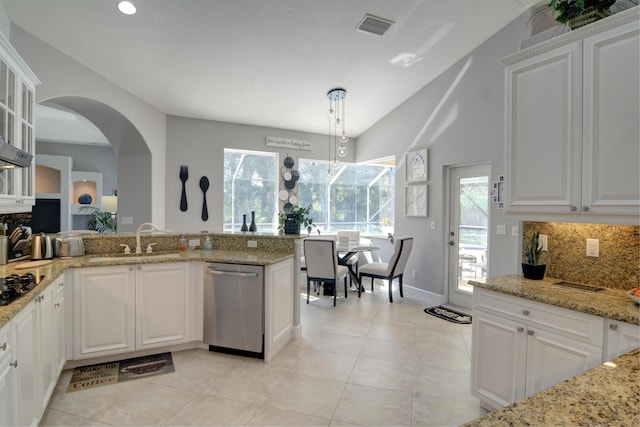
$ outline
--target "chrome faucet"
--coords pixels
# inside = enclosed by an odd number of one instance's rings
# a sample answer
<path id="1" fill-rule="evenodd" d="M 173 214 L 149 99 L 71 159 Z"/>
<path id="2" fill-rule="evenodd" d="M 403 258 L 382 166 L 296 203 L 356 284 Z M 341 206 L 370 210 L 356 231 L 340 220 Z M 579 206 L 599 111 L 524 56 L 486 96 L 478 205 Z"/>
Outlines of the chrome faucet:
<path id="1" fill-rule="evenodd" d="M 142 223 L 138 228 L 136 234 L 136 248 L 135 253 L 138 254 L 142 253 L 140 236 L 142 231 L 145 227 L 149 227 L 150 231 L 159 231 L 158 227 L 151 223 Z"/>

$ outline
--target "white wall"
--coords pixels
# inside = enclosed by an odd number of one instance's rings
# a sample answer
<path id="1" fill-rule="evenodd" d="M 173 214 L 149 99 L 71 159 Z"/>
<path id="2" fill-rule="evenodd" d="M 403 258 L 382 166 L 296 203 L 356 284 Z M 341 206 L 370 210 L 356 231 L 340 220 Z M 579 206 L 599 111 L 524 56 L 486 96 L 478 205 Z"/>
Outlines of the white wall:
<path id="1" fill-rule="evenodd" d="M 167 116 L 167 139 L 166 214 L 166 227 L 172 230 L 221 232 L 223 227 L 223 209 L 221 205 L 223 198 L 223 156 L 225 148 L 230 148 L 272 152 L 276 152 L 280 155 L 278 162 L 280 166 L 287 154 L 294 159 L 296 169 L 299 163 L 299 158 L 328 160 L 329 156 L 328 147 L 328 136 L 280 129 L 227 123 L 172 116 Z M 313 150 L 287 150 L 266 146 L 266 136 L 304 140 L 311 142 Z M 186 183 L 188 207 L 186 213 L 179 210 L 181 183 L 179 179 L 179 165 L 187 165 L 189 169 L 189 178 Z M 207 196 L 209 219 L 206 223 L 201 220 L 202 192 L 199 187 L 199 179 L 205 175 L 209 178 L 210 184 Z M 344 161 L 353 161 L 353 142 L 347 143 L 349 152 Z"/>
<path id="2" fill-rule="evenodd" d="M 357 162 L 394 153 L 397 159 L 396 184 L 396 236 L 411 235 L 415 237 L 413 251 L 405 271 L 416 270 L 416 280 L 406 276 L 405 282 L 437 294 L 445 294 L 448 244 L 446 178 L 447 166 L 480 163 L 487 163 L 491 165 L 493 179 L 504 172 L 503 144 L 504 102 L 504 68 L 496 60 L 518 50 L 520 41 L 530 36 L 527 13 L 492 37 L 361 135 L 357 143 Z M 404 156 L 407 151 L 425 147 L 429 149 L 428 204 L 428 218 L 410 218 L 404 216 Z M 518 225 L 517 218 L 509 217 L 491 204 L 489 231 L 491 252 L 489 270 L 491 275 L 516 273 L 518 246 L 518 237 L 495 235 L 496 224 L 505 224 L 510 232 L 512 225 Z M 436 230 L 432 231 L 429 226 L 433 220 L 436 224 Z"/>

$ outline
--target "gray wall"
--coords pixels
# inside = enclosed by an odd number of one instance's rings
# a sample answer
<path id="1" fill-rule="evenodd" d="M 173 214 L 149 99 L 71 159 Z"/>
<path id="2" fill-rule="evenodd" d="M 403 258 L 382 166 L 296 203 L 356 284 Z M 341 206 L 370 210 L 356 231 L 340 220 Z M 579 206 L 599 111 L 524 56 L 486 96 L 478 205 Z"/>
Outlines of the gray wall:
<path id="1" fill-rule="evenodd" d="M 223 154 L 225 148 L 243 149 L 278 153 L 280 166 L 287 154 L 293 158 L 297 167 L 300 158 L 325 160 L 329 159 L 328 144 L 328 136 L 264 127 L 243 125 L 172 116 L 167 116 L 166 193 L 166 226 L 170 230 L 199 231 L 206 230 L 220 232 L 223 226 L 223 209 L 221 205 L 223 198 Z M 266 145 L 266 136 L 303 140 L 311 142 L 313 150 L 280 149 Z M 179 210 L 181 183 L 179 179 L 179 165 L 187 165 L 189 169 L 189 178 L 186 183 L 188 207 L 186 213 Z M 210 186 L 207 194 L 209 220 L 204 223 L 201 219 L 202 193 L 199 187 L 199 180 L 204 174 L 209 178 Z M 354 161 L 354 142 L 347 142 L 348 154 L 344 161 Z"/>
<path id="2" fill-rule="evenodd" d="M 133 226 L 123 226 L 119 223 L 119 231 L 134 231 L 139 223 L 152 221 L 162 228 L 165 222 L 165 191 L 164 187 L 165 171 L 166 115 L 81 64 L 16 26 L 12 25 L 10 32 L 10 42 L 42 82 L 36 89 L 36 102 L 60 99 L 70 100 L 83 107 L 74 110 L 92 120 L 118 150 L 119 155 L 129 167 L 125 168 L 119 158 L 118 180 L 120 184 L 119 195 L 119 220 L 126 216 L 133 219 Z M 150 153 L 143 162 L 137 162 L 141 156 L 140 149 L 130 150 L 129 143 L 140 136 L 146 145 L 143 149 Z M 120 123 L 98 123 L 90 117 L 112 117 L 106 113 L 115 113 L 111 116 L 126 120 L 126 127 Z M 95 114 L 101 111 L 106 114 Z"/>
<path id="3" fill-rule="evenodd" d="M 118 168 L 118 160 L 112 148 L 108 146 L 107 147 L 91 146 L 63 143 L 57 143 L 40 141 L 36 141 L 37 151 L 37 155 L 41 154 L 67 156 L 73 158 L 73 163 L 72 167 L 73 171 L 102 172 L 102 195 L 112 195 L 112 190 L 118 188 L 117 174 Z"/>
<path id="4" fill-rule="evenodd" d="M 497 59 L 519 50 L 519 42 L 529 36 L 528 15 L 525 14 L 500 31 L 361 135 L 357 143 L 357 162 L 394 153 L 398 159 L 396 177 L 396 236 L 411 235 L 415 237 L 414 248 L 406 270 L 416 270 L 416 279 L 412 285 L 437 294 L 444 294 L 446 290 L 448 247 L 447 189 L 446 178 L 449 166 L 482 163 L 490 164 L 493 179 L 504 172 L 503 146 L 504 142 L 504 69 Z M 404 216 L 404 153 L 419 148 L 429 148 L 428 203 L 428 218 L 409 218 Z M 491 248 L 489 270 L 491 275 L 517 273 L 518 238 L 510 236 L 511 225 L 518 225 L 518 219 L 506 215 L 491 204 L 489 231 Z M 507 236 L 496 236 L 496 224 L 505 224 L 509 232 Z M 432 221 L 437 225 L 435 230 L 429 229 Z"/>

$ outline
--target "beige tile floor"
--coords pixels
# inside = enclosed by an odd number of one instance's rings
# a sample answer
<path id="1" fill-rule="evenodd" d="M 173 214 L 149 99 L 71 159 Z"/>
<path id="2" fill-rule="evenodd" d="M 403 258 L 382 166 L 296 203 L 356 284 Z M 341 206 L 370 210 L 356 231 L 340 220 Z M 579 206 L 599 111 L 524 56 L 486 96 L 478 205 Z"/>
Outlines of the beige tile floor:
<path id="1" fill-rule="evenodd" d="M 436 304 L 414 295 L 406 288 L 404 300 L 395 292 L 393 305 L 389 303 L 386 288 L 377 285 L 375 293 L 367 292 L 359 299 L 353 290 L 333 308 L 331 298 L 313 296 L 309 305 L 301 301 L 302 338 L 291 342 L 269 364 L 253 359 L 220 354 L 197 349 L 173 353 L 175 373 L 77 392 L 65 393 L 72 371 L 64 371 L 41 423 L 46 426 L 108 425 L 231 426 L 347 426 L 351 425 L 438 426 L 458 425 L 487 413 L 469 393 L 471 326 L 454 324 L 425 314 L 423 308 Z"/>

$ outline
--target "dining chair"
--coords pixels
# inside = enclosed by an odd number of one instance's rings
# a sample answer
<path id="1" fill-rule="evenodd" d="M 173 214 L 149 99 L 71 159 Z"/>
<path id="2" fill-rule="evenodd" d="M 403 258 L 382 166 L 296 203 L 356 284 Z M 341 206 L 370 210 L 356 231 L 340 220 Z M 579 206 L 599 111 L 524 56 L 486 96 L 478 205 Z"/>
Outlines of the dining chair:
<path id="1" fill-rule="evenodd" d="M 399 278 L 399 288 L 400 296 L 403 297 L 403 291 L 402 284 L 404 269 L 412 249 L 413 237 L 405 237 L 396 239 L 393 253 L 388 263 L 382 262 L 374 262 L 361 266 L 359 272 L 359 280 L 362 285 L 362 277 L 371 277 L 371 290 L 373 293 L 374 287 L 374 282 L 376 278 L 388 280 L 389 294 L 389 299 L 391 303 L 393 302 L 392 291 L 392 283 L 395 278 Z"/>
<path id="2" fill-rule="evenodd" d="M 336 306 L 337 290 L 337 286 L 340 279 L 344 279 L 344 286 L 345 298 L 347 298 L 347 281 L 348 269 L 346 266 L 338 265 L 336 249 L 336 244 L 334 240 L 318 239 L 304 239 L 304 252 L 307 272 L 307 305 L 309 301 L 311 282 L 327 284 L 333 284 L 333 305 Z"/>
<path id="3" fill-rule="evenodd" d="M 346 239 L 348 243 L 348 247 L 358 246 L 360 242 L 360 231 L 356 230 L 338 230 L 336 235 L 336 239 L 338 242 L 338 249 L 341 249 L 341 242 Z M 357 276 L 358 271 L 358 267 L 359 255 L 357 254 L 350 257 L 346 262 L 352 269 Z M 351 284 L 351 278 L 350 281 Z"/>

